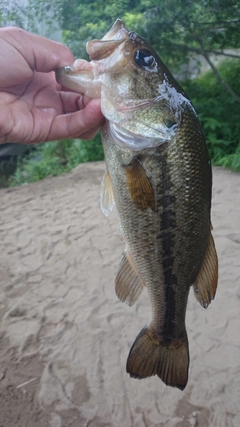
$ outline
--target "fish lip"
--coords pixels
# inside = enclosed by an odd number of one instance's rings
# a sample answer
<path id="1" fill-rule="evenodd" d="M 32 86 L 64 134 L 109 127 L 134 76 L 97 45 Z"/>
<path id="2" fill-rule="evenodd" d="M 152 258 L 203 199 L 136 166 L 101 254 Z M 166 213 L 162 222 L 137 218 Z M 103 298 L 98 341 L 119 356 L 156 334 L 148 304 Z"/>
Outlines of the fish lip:
<path id="1" fill-rule="evenodd" d="M 72 66 L 68 65 L 67 66 L 61 67 L 56 68 L 55 72 L 55 76 L 56 80 L 59 84 L 63 84 L 62 83 L 64 76 L 71 74 L 74 71 Z"/>
<path id="2" fill-rule="evenodd" d="M 129 31 L 121 19 L 117 19 L 111 28 L 104 36 L 101 40 L 104 41 L 114 40 L 117 41 L 124 41 L 128 36 L 130 32 Z"/>
<path id="3" fill-rule="evenodd" d="M 96 60 L 101 60 L 108 57 L 115 51 L 117 47 L 121 45 L 123 41 L 115 40 L 104 41 L 102 40 L 94 40 L 87 42 L 86 49 L 86 50 L 91 60 L 95 61 Z"/>
<path id="4" fill-rule="evenodd" d="M 56 68 L 55 71 L 55 75 L 56 81 L 60 84 L 66 85 L 65 84 L 67 79 L 70 77 L 80 74 L 84 75 L 84 73 L 93 74 L 92 67 L 92 63 L 82 59 L 76 59 L 72 64 L 61 67 Z M 68 85 L 65 86 L 68 87 Z"/>
<path id="5" fill-rule="evenodd" d="M 97 60 L 105 58 L 111 55 L 116 49 L 120 45 L 125 41 L 126 41 L 129 36 L 130 32 L 125 26 L 121 19 L 117 19 L 111 29 L 107 32 L 103 38 L 99 40 L 97 39 L 89 41 L 86 46 L 86 50 L 92 60 Z"/>

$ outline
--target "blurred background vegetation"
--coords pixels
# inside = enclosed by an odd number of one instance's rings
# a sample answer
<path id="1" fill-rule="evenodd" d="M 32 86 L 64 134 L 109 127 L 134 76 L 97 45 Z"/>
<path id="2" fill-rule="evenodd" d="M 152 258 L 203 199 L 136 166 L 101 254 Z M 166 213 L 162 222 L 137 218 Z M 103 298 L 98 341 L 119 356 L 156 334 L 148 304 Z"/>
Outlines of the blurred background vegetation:
<path id="1" fill-rule="evenodd" d="M 0 6 L 0 26 L 17 25 L 30 31 L 60 40 L 69 46 L 76 57 L 87 58 L 85 47 L 88 40 L 103 37 L 117 18 L 121 18 L 129 29 L 137 32 L 151 43 L 171 71 L 181 83 L 191 99 L 202 123 L 206 136 L 209 151 L 213 164 L 223 166 L 240 172 L 240 88 L 239 84 L 240 74 L 240 2 L 229 0 L 201 0 L 197 2 L 190 0 L 71 0 L 57 0 L 53 2 L 48 0 L 2 1 Z M 10 175 L 11 168 L 2 167 L 2 185 L 14 185 L 38 180 L 50 175 L 57 175 L 70 170 L 81 162 L 103 160 L 103 152 L 99 134 L 93 141 L 69 140 L 51 142 L 35 146 L 23 155 L 18 156 L 16 172 Z"/>

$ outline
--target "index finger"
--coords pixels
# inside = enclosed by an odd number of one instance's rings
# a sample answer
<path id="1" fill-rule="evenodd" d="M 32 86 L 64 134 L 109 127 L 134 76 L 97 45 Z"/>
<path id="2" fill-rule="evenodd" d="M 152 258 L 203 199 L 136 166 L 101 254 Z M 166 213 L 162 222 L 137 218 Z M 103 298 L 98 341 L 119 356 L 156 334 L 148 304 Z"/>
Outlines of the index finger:
<path id="1" fill-rule="evenodd" d="M 14 27 L 1 28 L 1 37 L 19 52 L 32 70 L 43 72 L 49 72 L 54 70 L 58 67 L 70 64 L 75 60 L 74 56 L 70 50 L 64 45 L 41 36 L 30 33 L 20 28 Z"/>

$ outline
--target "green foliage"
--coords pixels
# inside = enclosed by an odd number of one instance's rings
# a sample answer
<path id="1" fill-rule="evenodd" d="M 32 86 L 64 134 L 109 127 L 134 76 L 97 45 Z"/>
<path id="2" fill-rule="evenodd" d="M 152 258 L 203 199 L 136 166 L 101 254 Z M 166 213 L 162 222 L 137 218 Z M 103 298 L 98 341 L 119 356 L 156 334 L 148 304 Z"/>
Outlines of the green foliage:
<path id="1" fill-rule="evenodd" d="M 86 57 L 85 44 L 89 39 L 100 38 L 108 31 L 117 18 L 121 18 L 130 29 L 137 32 L 150 42 L 168 66 L 177 67 L 184 62 L 187 62 L 190 54 L 196 52 L 204 55 L 211 51 L 221 51 L 228 48 L 238 48 L 240 44 L 240 3 L 235 0 L 201 0 L 197 2 L 190 0 L 102 0 L 74 0 L 70 2 L 66 0 L 55 0 L 54 7 L 59 3 L 59 16 L 65 42 L 73 51 L 77 57 Z"/>
<path id="2" fill-rule="evenodd" d="M 240 108 L 239 102 L 235 101 L 230 95 L 225 92 L 223 87 L 218 82 L 213 73 L 209 72 L 199 78 L 188 82 L 183 85 L 191 100 L 198 114 L 203 126 L 207 140 L 208 149 L 211 157 L 214 164 L 230 167 L 235 169 L 239 169 L 240 143 L 239 144 L 240 126 L 240 122 L 239 118 Z M 232 87 L 240 96 L 238 84 L 240 69 L 240 61 L 226 61 L 220 65 L 219 69 L 225 81 L 232 85 Z"/>
<path id="3" fill-rule="evenodd" d="M 42 179 L 48 177 L 59 175 L 63 173 L 68 172 L 79 164 L 85 162 L 103 160 L 104 156 L 99 134 L 91 141 L 74 140 L 70 139 L 50 142 L 35 146 L 28 156 L 20 159 L 16 172 L 9 181 L 10 186 L 19 185 L 25 183 L 34 182 Z"/>
<path id="4" fill-rule="evenodd" d="M 15 25 L 22 27 L 24 27 L 24 14 L 25 10 L 23 6 L 19 5 L 17 1 L 16 0 L 12 0 L 11 3 L 7 0 L 1 0 L 0 9 L 0 27 Z"/>
<path id="5" fill-rule="evenodd" d="M 27 4 L 26 4 L 24 13 L 25 15 L 25 29 L 26 29 L 34 33 L 39 33 L 47 37 L 50 37 L 50 35 L 59 30 L 59 26 L 58 22 L 59 18 L 59 14 L 61 10 L 61 6 L 59 1 L 56 2 L 59 3 L 57 10 L 56 7 L 54 7 L 58 5 L 53 4 L 47 0 L 28 0 Z"/>
<path id="6" fill-rule="evenodd" d="M 223 157 L 219 159 L 218 163 L 220 166 L 228 168 L 234 171 L 240 172 L 240 143 L 235 153 L 224 156 Z"/>

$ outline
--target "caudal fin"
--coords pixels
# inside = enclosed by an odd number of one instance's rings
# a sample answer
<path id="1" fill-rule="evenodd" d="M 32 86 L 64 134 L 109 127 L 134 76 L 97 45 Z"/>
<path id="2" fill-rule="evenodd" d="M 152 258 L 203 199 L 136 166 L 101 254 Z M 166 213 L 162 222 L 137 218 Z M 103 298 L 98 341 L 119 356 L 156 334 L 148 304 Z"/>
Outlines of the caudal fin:
<path id="1" fill-rule="evenodd" d="M 131 377 L 140 379 L 156 375 L 168 386 L 176 387 L 182 390 L 184 389 L 187 383 L 188 379 L 189 355 L 187 333 L 183 338 L 168 342 L 166 341 L 161 341 L 153 337 L 149 328 L 144 327 L 137 337 L 131 348 L 127 362 L 127 371 Z"/>

